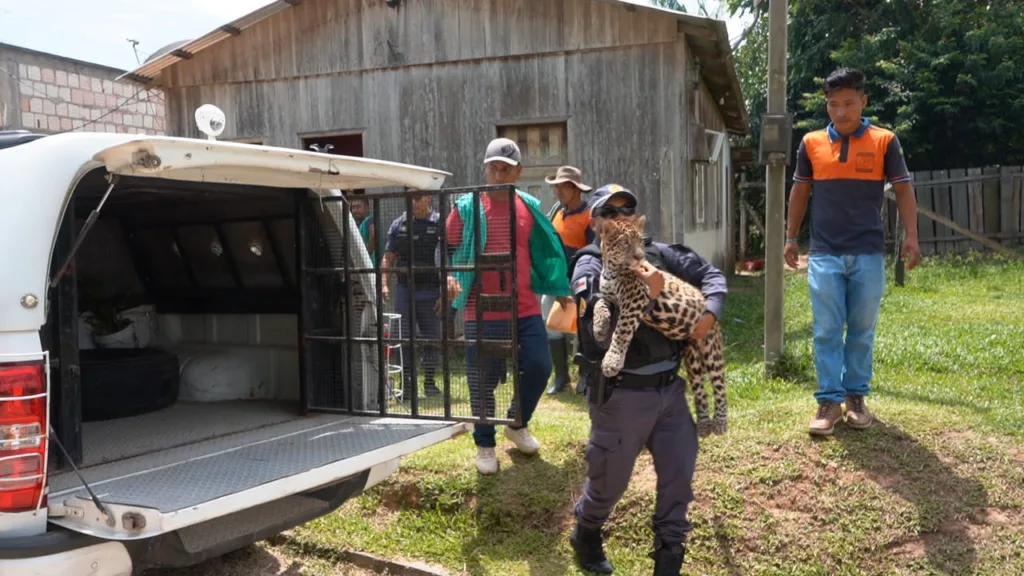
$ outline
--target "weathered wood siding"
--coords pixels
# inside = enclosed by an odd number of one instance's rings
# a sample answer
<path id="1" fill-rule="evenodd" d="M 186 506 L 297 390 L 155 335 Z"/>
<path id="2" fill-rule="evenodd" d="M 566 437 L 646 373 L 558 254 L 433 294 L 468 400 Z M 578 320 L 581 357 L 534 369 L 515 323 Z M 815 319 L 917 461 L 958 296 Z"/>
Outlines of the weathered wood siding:
<path id="1" fill-rule="evenodd" d="M 694 204 L 688 194 L 693 172 L 687 147 L 688 118 L 695 113 L 689 50 L 673 19 L 596 0 L 416 0 L 396 11 L 375 0 L 308 0 L 164 71 L 170 133 L 198 137 L 192 114 L 199 105 L 212 102 L 224 110 L 228 120 L 223 139 L 256 138 L 271 146 L 299 147 L 304 135 L 361 131 L 365 156 L 440 168 L 453 173 L 446 186 L 483 183 L 482 148 L 504 127 L 565 123 L 559 152 L 567 163 L 579 166 L 592 186 L 616 182 L 635 190 L 650 213 L 649 231 L 666 240 L 681 241 L 694 227 L 688 218 Z M 705 88 L 699 98 L 703 123 L 722 131 L 721 116 Z"/>
<path id="2" fill-rule="evenodd" d="M 644 11 L 628 11 L 623 5 L 585 0 L 416 0 L 403 2 L 398 9 L 389 8 L 382 0 L 309 0 L 252 26 L 241 35 L 165 70 L 165 83 L 169 86 L 261 81 L 480 59 L 501 58 L 551 52 L 584 50 L 675 41 L 678 35 L 675 20 Z"/>
<path id="3" fill-rule="evenodd" d="M 428 67 L 374 70 L 362 73 L 300 78 L 291 81 L 209 85 L 167 89 L 172 133 L 198 137 L 192 116 L 197 106 L 211 102 L 224 109 L 229 122 L 223 138 L 262 137 L 268 145 L 298 147 L 304 134 L 362 130 L 365 156 L 429 166 L 453 172 L 447 185 L 469 185 L 483 181 L 482 151 L 505 123 L 566 121 L 568 161 L 582 168 L 591 183 L 618 182 L 638 191 L 651 206 L 661 205 L 660 171 L 663 155 L 682 161 L 680 149 L 685 129 L 677 103 L 682 99 L 677 44 L 658 44 L 603 51 L 547 55 L 496 61 L 451 63 Z M 684 188 L 677 170 L 672 193 Z"/>

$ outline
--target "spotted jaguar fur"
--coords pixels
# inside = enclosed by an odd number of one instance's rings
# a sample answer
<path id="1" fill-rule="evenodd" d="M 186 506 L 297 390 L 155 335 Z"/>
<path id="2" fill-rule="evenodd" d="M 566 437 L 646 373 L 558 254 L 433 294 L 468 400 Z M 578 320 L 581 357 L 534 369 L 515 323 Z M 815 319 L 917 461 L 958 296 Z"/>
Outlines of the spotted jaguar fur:
<path id="1" fill-rule="evenodd" d="M 641 321 L 673 340 L 686 339 L 705 311 L 705 300 L 699 289 L 662 270 L 665 281 L 649 313 L 645 317 L 644 310 L 650 300 L 650 292 L 639 272 L 646 261 L 643 242 L 644 215 L 639 217 L 604 221 L 601 232 L 601 244 L 603 265 L 600 280 L 601 299 L 594 304 L 593 321 L 594 336 L 600 341 L 606 341 L 611 327 L 610 303 L 616 304 L 619 312 L 609 348 L 602 362 L 602 372 L 607 377 L 613 377 L 621 371 L 630 342 Z M 717 322 L 704 338 L 698 341 L 690 341 L 685 350 L 684 361 L 695 400 L 698 434 L 703 437 L 711 433 L 725 434 L 727 426 L 727 405 L 724 372 L 724 348 L 721 328 Z M 714 419 L 710 417 L 709 401 L 704 385 L 705 379 L 710 379 L 714 397 Z"/>

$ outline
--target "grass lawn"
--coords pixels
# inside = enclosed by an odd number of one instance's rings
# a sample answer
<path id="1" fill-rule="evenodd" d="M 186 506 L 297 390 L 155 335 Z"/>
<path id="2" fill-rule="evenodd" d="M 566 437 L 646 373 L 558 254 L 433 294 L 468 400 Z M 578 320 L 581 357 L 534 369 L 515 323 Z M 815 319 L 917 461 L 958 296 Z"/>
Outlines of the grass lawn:
<path id="1" fill-rule="evenodd" d="M 857 432 L 838 425 L 835 437 L 812 441 L 805 430 L 814 409 L 811 316 L 804 274 L 786 275 L 786 356 L 772 379 L 762 378 L 762 290 L 759 278 L 741 277 L 733 280 L 725 318 L 731 422 L 729 434 L 702 442 L 691 516 L 695 526 L 685 567 L 688 574 L 718 575 L 749 574 L 1024 574 L 1024 265 L 1003 259 L 930 259 L 908 274 L 906 287 L 889 286 L 883 305 L 876 346 L 874 391 L 869 403 L 880 421 L 870 430 Z M 572 523 L 571 511 L 585 475 L 584 448 L 589 426 L 583 400 L 569 393 L 543 400 L 532 428 L 544 445 L 540 457 L 522 457 L 503 445 L 499 451 L 502 470 L 496 477 L 479 477 L 474 467 L 472 440 L 467 435 L 410 457 L 395 477 L 331 515 L 280 537 L 268 550 L 330 562 L 339 549 L 352 549 L 384 557 L 424 561 L 456 574 L 530 575 L 553 576 L 576 573 L 567 539 Z M 648 454 L 640 456 L 631 487 L 609 520 L 607 550 L 619 574 L 649 574 L 650 518 L 654 505 L 655 474 Z M 313 561 L 296 574 L 332 574 Z"/>

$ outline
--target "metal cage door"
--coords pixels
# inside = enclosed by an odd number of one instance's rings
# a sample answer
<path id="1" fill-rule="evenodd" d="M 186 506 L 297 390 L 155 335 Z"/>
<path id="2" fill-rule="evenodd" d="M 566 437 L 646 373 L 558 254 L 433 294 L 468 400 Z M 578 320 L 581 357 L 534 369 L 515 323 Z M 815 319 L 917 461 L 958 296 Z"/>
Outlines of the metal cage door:
<path id="1" fill-rule="evenodd" d="M 364 195 L 299 197 L 297 206 L 301 304 L 299 326 L 302 401 L 306 410 L 417 419 L 516 425 L 520 423 L 520 363 L 516 313 L 518 297 L 515 251 L 517 223 L 513 186 L 374 193 Z M 462 292 L 448 291 L 453 282 Z"/>

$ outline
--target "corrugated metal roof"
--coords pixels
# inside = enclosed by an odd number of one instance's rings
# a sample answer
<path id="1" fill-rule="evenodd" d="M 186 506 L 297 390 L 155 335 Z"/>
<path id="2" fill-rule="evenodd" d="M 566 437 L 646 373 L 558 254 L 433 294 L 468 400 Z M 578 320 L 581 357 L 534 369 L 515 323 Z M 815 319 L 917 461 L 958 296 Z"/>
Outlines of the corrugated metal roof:
<path id="1" fill-rule="evenodd" d="M 748 132 L 748 116 L 733 58 L 727 27 L 724 21 L 695 16 L 650 5 L 639 0 L 594 0 L 623 5 L 628 10 L 642 10 L 656 12 L 675 18 L 679 24 L 679 30 L 686 35 L 694 57 L 700 62 L 701 75 L 721 111 L 728 131 L 733 134 L 744 135 Z M 190 59 L 197 53 L 227 38 L 241 34 L 243 30 L 287 8 L 300 4 L 304 0 L 278 0 L 224 25 L 205 35 L 158 56 L 152 57 L 139 67 L 121 76 L 143 84 L 154 84 L 163 70 L 183 60 Z"/>
<path id="2" fill-rule="evenodd" d="M 231 22 L 223 25 L 201 37 L 191 41 L 171 51 L 148 60 L 144 64 L 121 76 L 144 84 L 152 84 L 164 69 L 181 61 L 189 59 L 199 52 L 227 38 L 238 35 L 247 28 L 289 7 L 299 4 L 302 0 L 278 0 L 254 11 Z"/>

